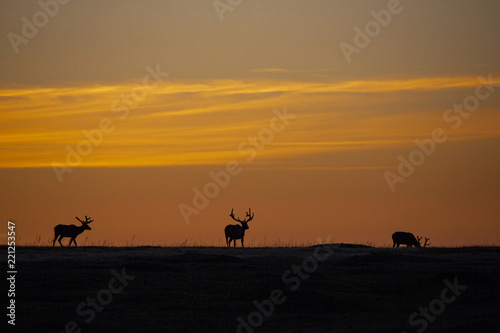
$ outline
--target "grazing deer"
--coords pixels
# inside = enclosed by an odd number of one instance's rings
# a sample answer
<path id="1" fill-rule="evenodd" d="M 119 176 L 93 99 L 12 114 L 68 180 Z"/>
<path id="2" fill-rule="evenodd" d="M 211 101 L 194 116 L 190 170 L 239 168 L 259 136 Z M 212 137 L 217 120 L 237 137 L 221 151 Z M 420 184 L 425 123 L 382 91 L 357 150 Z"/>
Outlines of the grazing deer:
<path id="1" fill-rule="evenodd" d="M 77 236 L 86 230 L 91 230 L 91 228 L 87 225 L 94 221 L 89 218 L 85 215 L 85 221 L 81 221 L 78 217 L 75 218 L 83 224 L 81 226 L 69 225 L 64 225 L 60 224 L 55 227 L 54 228 L 55 237 L 53 241 L 53 246 L 55 246 L 56 239 L 59 237 L 58 241 L 62 247 L 61 239 L 65 237 L 69 237 L 71 238 L 70 242 L 68 246 L 71 246 L 72 241 L 77 247 L 76 238 Z"/>
<path id="2" fill-rule="evenodd" d="M 253 218 L 255 216 L 251 212 L 250 207 L 249 210 L 246 214 L 246 218 L 243 220 L 238 219 L 240 218 L 235 218 L 233 211 L 233 208 L 229 216 L 236 221 L 240 222 L 241 226 L 236 224 L 234 225 L 227 225 L 225 228 L 225 235 L 226 239 L 227 247 L 229 247 L 232 240 L 234 243 L 234 248 L 236 245 L 236 240 L 241 238 L 241 244 L 244 248 L 244 238 L 245 230 L 249 229 L 248 224 Z"/>
<path id="3" fill-rule="evenodd" d="M 422 246 L 424 249 L 427 245 L 431 245 L 432 244 L 427 242 L 431 239 L 427 237 L 425 237 L 425 242 Z M 421 239 L 423 238 L 418 236 L 416 237 L 419 243 L 420 245 L 421 243 Z"/>
<path id="4" fill-rule="evenodd" d="M 411 247 L 413 246 L 417 247 L 421 247 L 420 243 L 415 237 L 412 233 L 404 232 L 396 232 L 392 235 L 393 243 L 394 241 L 393 247 L 397 246 L 398 247 L 402 244 L 407 245 L 407 247 Z"/>

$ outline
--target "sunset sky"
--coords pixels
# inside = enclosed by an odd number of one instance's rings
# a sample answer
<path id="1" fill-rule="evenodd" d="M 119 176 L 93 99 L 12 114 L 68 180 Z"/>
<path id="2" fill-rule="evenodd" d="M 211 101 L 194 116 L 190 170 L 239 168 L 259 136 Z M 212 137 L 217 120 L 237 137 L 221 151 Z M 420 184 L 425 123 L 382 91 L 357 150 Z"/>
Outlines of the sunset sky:
<path id="1" fill-rule="evenodd" d="M 365 0 L 342 1 L 336 0 L 214 0 L 30 1 L 0 1 L 1 56 L 0 67 L 0 220 L 5 221 L 0 241 L 5 244 L 8 220 L 16 222 L 18 243 L 48 245 L 56 224 L 79 224 L 75 217 L 92 216 L 92 229 L 77 237 L 78 244 L 149 245 L 224 245 L 224 226 L 234 223 L 229 216 L 232 208 L 242 219 L 250 206 L 255 215 L 244 240 L 247 246 L 314 243 L 322 241 L 392 246 L 391 233 L 403 230 L 431 238 L 432 246 L 500 245 L 500 22 L 500 3 L 496 0 Z"/>

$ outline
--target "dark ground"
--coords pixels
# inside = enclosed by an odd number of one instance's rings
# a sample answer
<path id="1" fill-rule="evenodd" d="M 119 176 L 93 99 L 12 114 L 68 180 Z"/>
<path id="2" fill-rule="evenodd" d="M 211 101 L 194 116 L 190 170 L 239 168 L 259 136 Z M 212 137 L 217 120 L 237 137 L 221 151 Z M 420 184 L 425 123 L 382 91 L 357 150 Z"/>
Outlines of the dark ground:
<path id="1" fill-rule="evenodd" d="M 100 247 L 57 248 L 47 247 L 16 247 L 16 332 L 80 332 L 157 332 L 238 332 L 238 316 L 254 326 L 239 326 L 239 332 L 399 332 L 415 332 L 427 325 L 425 332 L 500 332 L 500 248 L 458 248 L 394 249 L 339 245 L 326 245 L 318 247 L 294 248 L 164 248 L 150 247 L 112 248 Z M 445 279 L 452 284 L 467 285 L 466 290 L 445 291 L 444 296 L 449 304 L 441 301 L 443 288 L 448 288 Z M 113 268 L 121 276 L 124 267 L 126 275 L 136 277 L 125 281 L 126 286 L 114 279 Z M 418 314 L 413 316 L 413 326 L 408 322 L 411 314 L 429 306 L 428 319 Z M 88 298 L 97 298 L 105 305 L 97 304 L 100 312 L 85 304 Z M 7 285 L 2 292 L 2 308 L 5 310 Z M 262 304 L 264 315 L 258 313 L 254 300 Z M 273 298 L 278 304 L 271 306 L 270 295 L 274 289 Z M 76 310 L 81 303 L 80 314 Z"/>

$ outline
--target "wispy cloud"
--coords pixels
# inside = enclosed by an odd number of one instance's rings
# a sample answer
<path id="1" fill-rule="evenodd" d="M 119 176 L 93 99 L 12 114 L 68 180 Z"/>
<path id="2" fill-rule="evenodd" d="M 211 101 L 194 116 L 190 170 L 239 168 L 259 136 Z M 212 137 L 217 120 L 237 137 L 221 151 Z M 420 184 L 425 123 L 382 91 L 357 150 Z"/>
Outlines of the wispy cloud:
<path id="1" fill-rule="evenodd" d="M 339 69 L 332 68 L 316 69 L 295 69 L 273 68 L 262 68 L 260 69 L 255 69 L 247 70 L 247 72 L 264 73 L 320 73 L 335 72 L 341 70 Z"/>
<path id="2" fill-rule="evenodd" d="M 269 73 L 284 72 L 289 72 L 292 70 L 288 70 L 279 68 L 263 68 L 261 69 L 256 69 L 248 70 L 248 72 Z"/>
<path id="3" fill-rule="evenodd" d="M 250 136 L 255 136 L 269 124 L 272 109 L 286 105 L 298 118 L 259 154 L 259 166 L 269 161 L 293 159 L 301 156 L 349 151 L 388 149 L 411 144 L 415 137 L 424 137 L 433 129 L 443 110 L 430 101 L 421 105 L 428 92 L 447 91 L 476 87 L 476 77 L 431 77 L 403 80 L 386 80 L 311 82 L 266 79 L 173 81 L 165 82 L 149 92 L 147 98 L 130 111 L 130 115 L 122 120 L 111 109 L 111 103 L 137 85 L 137 81 L 108 86 L 98 85 L 59 87 L 17 87 L 0 90 L 0 167 L 45 167 L 56 161 L 64 160 L 67 146 L 74 146 L 86 138 L 81 131 L 97 129 L 102 118 L 112 119 L 116 130 L 104 136 L 102 143 L 82 162 L 81 166 L 129 166 L 223 164 L 232 158 L 239 158 L 238 145 Z M 500 119 L 497 109 L 486 109 L 481 112 L 489 117 L 476 117 L 468 122 L 468 127 L 451 140 L 471 140 L 479 138 L 500 136 L 495 125 Z M 402 91 L 412 93 L 404 100 L 405 105 L 418 105 L 419 110 L 402 108 L 400 97 L 393 93 Z M 310 166 L 317 168 L 327 167 L 320 164 Z"/>

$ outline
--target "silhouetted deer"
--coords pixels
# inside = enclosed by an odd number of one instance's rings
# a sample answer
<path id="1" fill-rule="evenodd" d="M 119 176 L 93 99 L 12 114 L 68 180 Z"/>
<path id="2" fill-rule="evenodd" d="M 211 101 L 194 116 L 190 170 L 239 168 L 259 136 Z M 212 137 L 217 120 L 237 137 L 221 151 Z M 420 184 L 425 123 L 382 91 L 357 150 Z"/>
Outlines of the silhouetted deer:
<path id="1" fill-rule="evenodd" d="M 244 248 L 244 238 L 245 230 L 249 229 L 248 224 L 253 218 L 255 216 L 251 212 L 250 207 L 249 210 L 246 214 L 246 218 L 243 221 L 238 218 L 234 217 L 233 208 L 230 215 L 231 219 L 232 218 L 236 221 L 240 222 L 242 226 L 238 225 L 227 225 L 225 228 L 225 235 L 226 239 L 227 247 L 231 247 L 230 246 L 231 241 L 234 241 L 234 248 L 236 245 L 236 240 L 241 238 L 241 244 Z"/>
<path id="2" fill-rule="evenodd" d="M 68 246 L 70 246 L 73 241 L 76 247 L 77 246 L 76 239 L 77 236 L 86 230 L 91 230 L 88 224 L 94 221 L 89 218 L 85 215 L 85 221 L 81 221 L 78 217 L 75 218 L 83 224 L 81 226 L 69 225 L 64 225 L 60 224 L 55 227 L 54 228 L 55 237 L 53 241 L 53 246 L 55 246 L 55 240 L 59 237 L 58 241 L 62 247 L 61 239 L 65 237 L 70 237 L 71 239 Z"/>
<path id="3" fill-rule="evenodd" d="M 420 247 L 422 246 L 412 233 L 404 232 L 396 232 L 392 235 L 393 243 L 394 241 L 393 247 L 397 246 L 398 247 L 402 244 L 407 245 L 407 247 L 413 247 L 411 246 Z"/>

